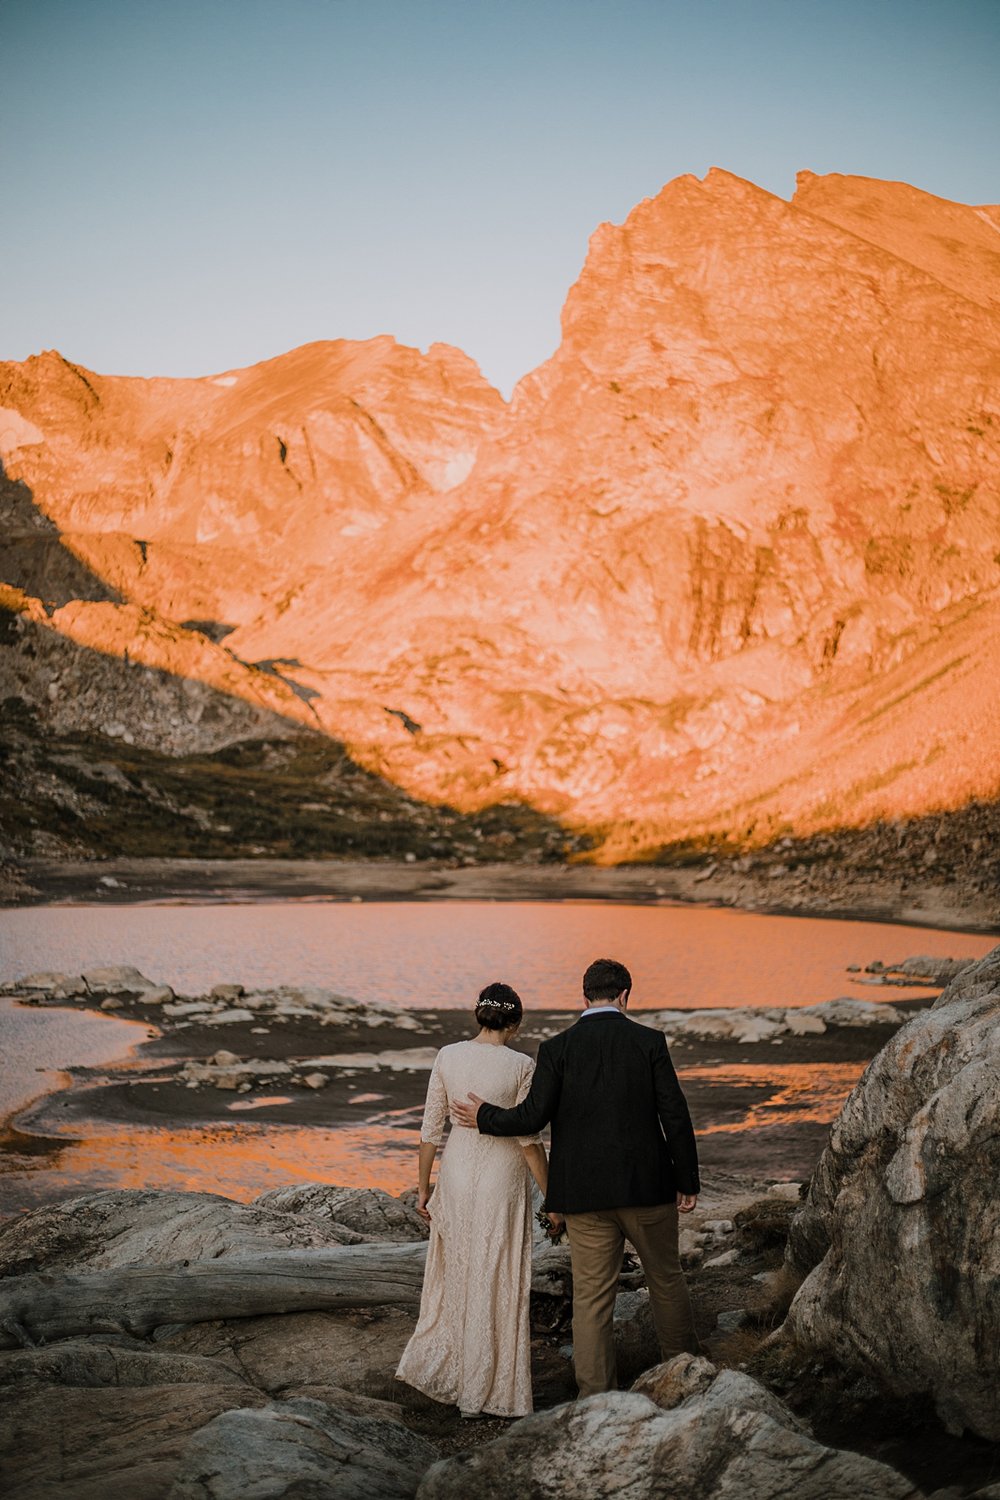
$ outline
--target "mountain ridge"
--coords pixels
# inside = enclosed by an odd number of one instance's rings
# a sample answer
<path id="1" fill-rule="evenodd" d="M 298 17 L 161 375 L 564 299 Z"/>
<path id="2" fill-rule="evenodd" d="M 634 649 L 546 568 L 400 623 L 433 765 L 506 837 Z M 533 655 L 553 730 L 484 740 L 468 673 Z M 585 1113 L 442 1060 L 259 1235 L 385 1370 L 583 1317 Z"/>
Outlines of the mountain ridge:
<path id="1" fill-rule="evenodd" d="M 276 662 L 295 702 L 288 715 L 343 742 L 360 763 L 421 798 L 469 810 L 515 800 L 601 836 L 608 857 L 635 858 L 674 838 L 853 825 L 997 796 L 1000 732 L 977 687 L 999 665 L 994 604 L 1000 590 L 1000 252 L 993 220 L 904 184 L 802 173 L 790 201 L 719 169 L 674 180 L 616 224 L 599 225 L 564 307 L 560 348 L 503 400 L 463 352 L 435 343 L 424 355 L 391 339 L 318 341 L 242 370 L 178 382 L 95 376 L 53 355 L 0 369 L 0 448 L 20 501 L 10 532 L 25 558 L 70 553 L 122 601 L 73 615 L 74 638 L 89 649 L 125 650 L 106 610 L 132 606 L 220 641 L 235 663 Z M 191 630 L 189 649 L 172 638 L 171 663 L 207 661 Z M 226 691 L 258 694 L 236 669 Z M 33 593 L 28 565 L 6 581 Z M 881 682 L 895 705 L 877 713 Z"/>

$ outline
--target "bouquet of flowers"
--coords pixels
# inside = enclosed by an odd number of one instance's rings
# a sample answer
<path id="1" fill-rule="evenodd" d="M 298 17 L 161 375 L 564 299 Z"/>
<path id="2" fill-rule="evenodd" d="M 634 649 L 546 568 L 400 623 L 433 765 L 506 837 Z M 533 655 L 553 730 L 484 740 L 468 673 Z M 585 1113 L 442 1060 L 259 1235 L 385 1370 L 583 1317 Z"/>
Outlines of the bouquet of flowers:
<path id="1" fill-rule="evenodd" d="M 556 1228 L 543 1207 L 536 1214 L 536 1219 L 545 1231 L 546 1236 L 552 1244 L 559 1244 L 565 1236 L 565 1223 Z"/>

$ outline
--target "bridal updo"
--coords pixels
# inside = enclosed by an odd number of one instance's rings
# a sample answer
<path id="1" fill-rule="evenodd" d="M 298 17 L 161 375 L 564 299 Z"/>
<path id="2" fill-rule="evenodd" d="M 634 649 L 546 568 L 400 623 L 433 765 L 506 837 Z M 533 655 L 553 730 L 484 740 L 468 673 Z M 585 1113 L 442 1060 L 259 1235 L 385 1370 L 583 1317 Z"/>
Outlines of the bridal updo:
<path id="1" fill-rule="evenodd" d="M 501 1031 L 515 1027 L 520 1023 L 523 1015 L 523 1007 L 519 996 L 513 988 L 506 984 L 498 982 L 488 985 L 481 991 L 475 1010 L 475 1018 L 480 1027 L 492 1031 Z"/>

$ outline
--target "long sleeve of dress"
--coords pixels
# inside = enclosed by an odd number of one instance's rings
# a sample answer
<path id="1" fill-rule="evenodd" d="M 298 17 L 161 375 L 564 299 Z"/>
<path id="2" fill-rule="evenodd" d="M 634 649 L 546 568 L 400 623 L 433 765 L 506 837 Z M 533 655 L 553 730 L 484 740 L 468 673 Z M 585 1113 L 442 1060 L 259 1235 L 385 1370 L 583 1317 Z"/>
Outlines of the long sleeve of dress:
<path id="1" fill-rule="evenodd" d="M 516 1101 L 517 1105 L 521 1104 L 527 1096 L 530 1090 L 535 1069 L 534 1062 L 529 1061 L 522 1074 L 518 1087 Z M 518 1143 L 522 1148 L 536 1144 L 541 1144 L 541 1136 L 537 1133 L 518 1137 Z"/>
<path id="2" fill-rule="evenodd" d="M 421 1131 L 421 1141 L 440 1146 L 443 1138 L 445 1124 L 448 1117 L 449 1103 L 445 1086 L 441 1075 L 440 1053 L 433 1064 L 428 1085 Z"/>

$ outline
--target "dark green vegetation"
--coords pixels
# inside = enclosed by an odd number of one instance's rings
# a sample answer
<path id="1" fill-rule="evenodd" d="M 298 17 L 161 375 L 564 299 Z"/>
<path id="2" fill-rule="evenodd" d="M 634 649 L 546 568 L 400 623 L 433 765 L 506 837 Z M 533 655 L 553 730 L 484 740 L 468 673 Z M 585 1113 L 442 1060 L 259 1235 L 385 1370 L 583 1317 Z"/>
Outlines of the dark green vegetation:
<path id="1" fill-rule="evenodd" d="M 644 855 L 642 862 L 677 868 L 711 865 L 720 873 L 801 883 L 803 888 L 834 880 L 896 880 L 906 887 L 909 883 L 932 882 L 958 883 L 964 891 L 996 899 L 1000 894 L 1000 803 L 974 801 L 957 810 L 876 822 L 864 828 L 838 828 L 802 837 L 768 831 L 764 838 L 752 823 L 729 838 L 717 835 L 676 841 Z"/>
<path id="2" fill-rule="evenodd" d="M 322 857 L 448 859 L 473 862 L 561 860 L 588 847 L 586 838 L 523 805 L 500 805 L 471 816 L 416 800 L 391 783 L 359 767 L 336 741 L 309 732 L 291 738 L 245 740 L 210 753 L 170 756 L 91 733 L 51 737 L 21 698 L 7 698 L 0 706 L 0 837 L 14 856 L 31 852 L 70 856 L 315 858 Z"/>

